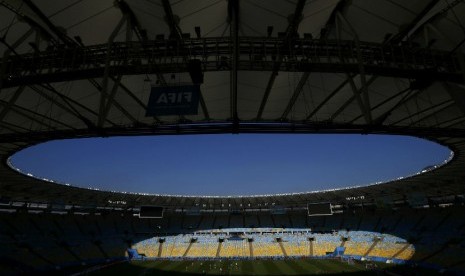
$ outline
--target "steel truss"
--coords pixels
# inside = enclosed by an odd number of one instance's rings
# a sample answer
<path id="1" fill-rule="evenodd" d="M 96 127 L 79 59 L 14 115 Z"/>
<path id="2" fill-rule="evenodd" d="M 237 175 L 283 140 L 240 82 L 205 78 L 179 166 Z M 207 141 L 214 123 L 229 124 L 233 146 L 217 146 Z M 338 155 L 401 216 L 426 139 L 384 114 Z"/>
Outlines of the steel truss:
<path id="1" fill-rule="evenodd" d="M 284 133 L 321 134 L 336 134 L 341 133 L 364 134 L 406 135 L 434 139 L 442 137 L 451 137 L 460 138 L 465 137 L 465 129 L 450 128 L 446 129 L 442 128 L 383 125 L 356 125 L 348 123 L 312 122 L 288 122 L 262 121 L 258 122 L 248 121 L 232 122 L 234 121 L 211 121 L 207 123 L 185 123 L 146 125 L 141 124 L 137 125 L 119 126 L 109 127 L 98 129 L 75 129 L 43 131 L 29 131 L 27 135 L 20 133 L 0 134 L 0 143 L 22 142 L 30 144 L 34 144 L 59 139 L 101 137 L 124 136 L 165 135 L 215 134 L 230 133 L 234 131 L 238 133 Z"/>
<path id="2" fill-rule="evenodd" d="M 116 42 L 101 45 L 51 48 L 45 51 L 28 54 L 9 56 L 2 58 L 3 68 L 2 87 L 9 87 L 50 82 L 59 82 L 100 77 L 108 70 L 110 75 L 132 75 L 188 72 L 188 61 L 194 59 L 199 59 L 202 63 L 202 71 L 231 71 L 233 63 L 231 57 L 231 37 L 176 40 L 165 40 Z M 237 42 L 238 52 L 237 70 L 262 71 L 274 71 L 277 57 L 282 57 L 280 71 L 299 72 L 324 72 L 358 74 L 362 65 L 366 74 L 417 79 L 430 79 L 457 82 L 464 82 L 460 58 L 454 53 L 411 46 L 335 40 L 329 40 L 272 38 L 240 37 Z"/>

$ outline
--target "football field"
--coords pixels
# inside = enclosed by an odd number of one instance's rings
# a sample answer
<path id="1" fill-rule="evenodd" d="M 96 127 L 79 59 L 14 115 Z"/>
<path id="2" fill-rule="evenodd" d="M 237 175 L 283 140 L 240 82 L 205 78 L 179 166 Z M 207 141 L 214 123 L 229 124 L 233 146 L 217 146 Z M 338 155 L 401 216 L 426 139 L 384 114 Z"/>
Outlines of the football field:
<path id="1" fill-rule="evenodd" d="M 377 269 L 366 269 L 364 264 L 349 264 L 340 260 L 314 259 L 307 259 L 303 260 L 241 260 L 191 261 L 187 260 L 179 261 L 158 260 L 156 261 L 135 261 L 122 263 L 91 273 L 91 275 L 378 275 Z M 387 264 L 381 264 L 382 268 L 386 268 Z"/>

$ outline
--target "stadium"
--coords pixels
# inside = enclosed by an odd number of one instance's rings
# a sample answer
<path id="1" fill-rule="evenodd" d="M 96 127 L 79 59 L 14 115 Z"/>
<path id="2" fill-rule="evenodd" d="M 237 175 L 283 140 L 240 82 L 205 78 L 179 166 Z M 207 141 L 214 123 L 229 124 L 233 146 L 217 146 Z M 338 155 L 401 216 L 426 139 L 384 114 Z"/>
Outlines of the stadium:
<path id="1" fill-rule="evenodd" d="M 151 0 L 48 0 L 0 0 L 0 49 L 2 53 L 0 69 L 0 271 L 2 275 L 140 274 L 169 275 L 308 275 L 315 274 L 338 275 L 463 275 L 465 271 L 465 2 L 458 0 Z M 161 135 L 211 135 L 224 134 L 328 134 L 405 135 L 432 141 L 451 149 L 451 158 L 417 173 L 386 182 L 352 187 L 294 193 L 241 196 L 194 196 L 119 192 L 80 187 L 35 176 L 12 165 L 11 157 L 21 150 L 52 140 L 98 137 Z"/>

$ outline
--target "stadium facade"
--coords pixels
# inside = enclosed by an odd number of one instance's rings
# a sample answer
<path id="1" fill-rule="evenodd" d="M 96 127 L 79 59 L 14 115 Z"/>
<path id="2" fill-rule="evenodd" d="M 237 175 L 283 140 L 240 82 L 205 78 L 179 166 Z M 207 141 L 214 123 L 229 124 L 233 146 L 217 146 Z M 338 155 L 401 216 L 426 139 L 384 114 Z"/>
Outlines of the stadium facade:
<path id="1" fill-rule="evenodd" d="M 313 228 L 323 231 L 341 230 L 374 231 L 402 228 L 401 217 L 419 211 L 422 219 L 404 229 L 420 231 L 413 236 L 402 231 L 394 232 L 411 245 L 442 234 L 444 224 L 453 228 L 436 249 L 417 260 L 425 262 L 452 250 L 464 251 L 464 218 L 461 214 L 465 192 L 465 92 L 464 27 L 465 3 L 461 1 L 399 1 L 395 0 L 283 1 L 274 0 L 184 1 L 52 1 L 12 0 L 0 2 L 1 21 L 0 114 L 0 188 L 3 240 L 11 249 L 10 264 L 32 255 L 28 268 L 35 269 L 33 258 L 42 260 L 44 268 L 61 264 L 57 256 L 48 256 L 47 246 L 69 253 L 68 263 L 110 258 L 101 236 L 108 231 L 118 235 L 119 248 L 133 244 L 146 232 L 139 223 L 160 229 L 148 231 L 161 235 L 200 231 L 204 216 L 228 217 L 228 228 L 237 229 L 245 239 L 258 239 L 242 228 L 281 228 L 276 233 L 292 227 L 302 234 L 311 229 L 312 220 L 307 217 L 310 203 L 331 203 L 333 215 L 330 220 L 344 218 L 330 227 L 317 219 Z M 302 193 L 222 197 L 134 194 L 83 188 L 38 178 L 11 167 L 9 159 L 16 151 L 50 140 L 75 138 L 119 136 L 213 134 L 218 133 L 347 133 L 409 135 L 434 141 L 450 148 L 453 153 L 450 159 L 416 174 L 388 182 L 359 187 Z M 161 223 L 156 219 L 133 222 L 142 205 L 164 207 L 165 220 Z M 98 226 L 99 217 L 111 213 L 128 218 L 132 226 L 116 228 L 120 220 Z M 194 227 L 160 225 L 188 214 L 196 214 L 198 220 Z M 377 215 L 389 210 L 401 210 L 395 227 L 381 227 L 384 217 Z M 247 224 L 245 220 L 250 213 L 259 218 L 273 217 L 268 223 Z M 86 239 L 97 251 L 79 248 L 77 236 Z M 464 253 L 457 253 L 458 258 L 445 266 L 463 267 Z M 41 246 L 29 240 L 38 235 L 51 242 Z M 83 214 L 97 228 L 89 230 L 78 214 Z M 287 223 L 277 225 L 273 215 L 288 216 Z M 345 217 L 356 213 L 355 225 L 348 227 Z M 36 220 L 39 216 L 55 226 L 45 226 Z M 239 222 L 230 224 L 230 216 L 240 216 Z M 211 230 L 227 227 L 210 222 Z M 379 216 L 365 226 L 365 217 Z M 359 255 L 369 255 L 374 247 Z M 14 270 L 21 265 L 5 265 Z M 53 214 L 68 214 L 56 218 Z"/>

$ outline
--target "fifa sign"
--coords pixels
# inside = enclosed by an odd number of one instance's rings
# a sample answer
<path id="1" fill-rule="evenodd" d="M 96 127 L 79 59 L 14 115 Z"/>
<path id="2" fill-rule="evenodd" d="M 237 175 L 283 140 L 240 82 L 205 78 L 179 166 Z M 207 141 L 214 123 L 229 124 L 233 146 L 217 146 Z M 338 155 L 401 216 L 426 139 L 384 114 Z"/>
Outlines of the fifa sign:
<path id="1" fill-rule="evenodd" d="M 175 92 L 168 92 L 160 94 L 156 102 L 157 105 L 170 105 L 179 104 L 184 103 L 182 102 L 188 103 L 192 102 L 192 92 L 190 91 L 180 91 L 179 93 Z"/>
<path id="2" fill-rule="evenodd" d="M 183 85 L 181 86 L 167 86 L 165 87 L 155 86 L 151 88 L 151 92 L 148 103 L 146 112 L 146 116 L 180 115 L 198 115 L 198 108 L 200 92 L 200 85 Z"/>

